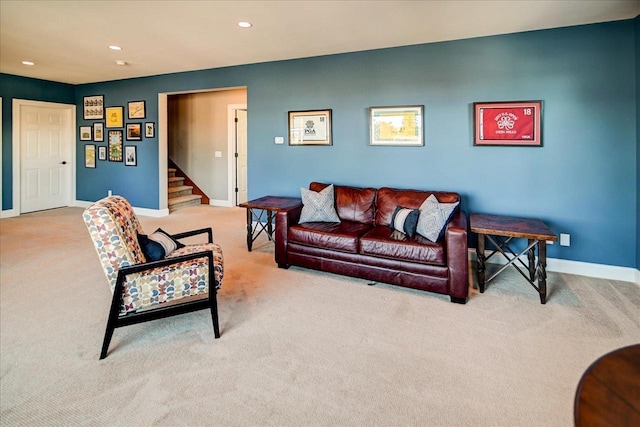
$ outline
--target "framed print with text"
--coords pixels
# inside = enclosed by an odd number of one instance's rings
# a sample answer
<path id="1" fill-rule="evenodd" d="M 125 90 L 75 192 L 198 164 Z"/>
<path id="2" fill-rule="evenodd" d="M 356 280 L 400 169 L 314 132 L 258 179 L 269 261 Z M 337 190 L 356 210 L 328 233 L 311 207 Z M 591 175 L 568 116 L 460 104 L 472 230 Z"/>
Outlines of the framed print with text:
<path id="1" fill-rule="evenodd" d="M 326 110 L 304 111 L 289 111 L 289 145 L 332 145 L 332 137 L 331 114 L 332 110 Z"/>
<path id="2" fill-rule="evenodd" d="M 423 129 L 423 105 L 416 106 L 371 107 L 370 108 L 370 145 L 405 146 L 424 146 Z"/>
<path id="3" fill-rule="evenodd" d="M 126 137 L 127 140 L 135 140 L 139 141 L 142 139 L 141 132 L 141 124 L 139 123 L 129 123 L 131 124 L 127 124 L 126 129 L 127 132 Z"/>
<path id="4" fill-rule="evenodd" d="M 95 168 L 96 166 L 96 146 L 92 144 L 87 144 L 89 145 L 85 145 L 85 167 L 88 168 Z"/>
<path id="5" fill-rule="evenodd" d="M 123 130 L 109 130 L 108 133 L 108 153 L 109 161 L 118 162 L 123 162 Z"/>
<path id="6" fill-rule="evenodd" d="M 106 128 L 123 128 L 123 114 L 124 108 L 121 106 L 117 106 L 115 107 L 108 107 L 105 109 L 106 117 Z"/>
<path id="7" fill-rule="evenodd" d="M 542 146 L 542 101 L 519 101 L 515 102 L 474 102 L 474 146 Z"/>
<path id="8" fill-rule="evenodd" d="M 98 149 L 98 160 L 99 160 L 103 161 L 107 159 L 107 147 L 105 146 L 99 146 Z"/>
<path id="9" fill-rule="evenodd" d="M 145 101 L 133 101 L 128 103 L 128 119 L 145 119 Z"/>
<path id="10" fill-rule="evenodd" d="M 83 97 L 83 120 L 99 120 L 104 118 L 104 95 L 95 95 L 93 96 L 87 96 Z"/>

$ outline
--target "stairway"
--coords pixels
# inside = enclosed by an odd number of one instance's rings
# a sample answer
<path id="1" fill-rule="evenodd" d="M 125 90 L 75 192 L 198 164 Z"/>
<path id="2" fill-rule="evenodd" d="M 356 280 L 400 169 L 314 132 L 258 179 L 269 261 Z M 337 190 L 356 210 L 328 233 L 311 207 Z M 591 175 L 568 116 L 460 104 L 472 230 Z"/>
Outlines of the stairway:
<path id="1" fill-rule="evenodd" d="M 193 194 L 193 186 L 184 185 L 185 177 L 176 176 L 176 168 L 168 168 L 168 207 L 170 212 L 187 206 L 198 205 L 202 203 L 202 196 Z"/>

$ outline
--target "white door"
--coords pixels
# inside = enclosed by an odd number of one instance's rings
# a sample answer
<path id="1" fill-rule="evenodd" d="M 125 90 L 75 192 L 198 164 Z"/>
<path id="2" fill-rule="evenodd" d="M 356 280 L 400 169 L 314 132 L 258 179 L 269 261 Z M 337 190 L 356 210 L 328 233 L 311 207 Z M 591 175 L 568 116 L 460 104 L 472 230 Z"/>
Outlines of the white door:
<path id="1" fill-rule="evenodd" d="M 72 163 L 70 157 L 70 149 L 68 144 L 70 120 L 70 113 L 68 109 L 63 109 L 33 106 L 26 106 L 21 108 L 20 141 L 20 172 L 21 176 L 20 195 L 20 212 L 23 213 L 59 207 L 68 206 L 69 178 L 68 169 Z"/>
<path id="2" fill-rule="evenodd" d="M 247 110 L 236 110 L 236 189 L 237 187 L 236 205 L 247 201 Z"/>

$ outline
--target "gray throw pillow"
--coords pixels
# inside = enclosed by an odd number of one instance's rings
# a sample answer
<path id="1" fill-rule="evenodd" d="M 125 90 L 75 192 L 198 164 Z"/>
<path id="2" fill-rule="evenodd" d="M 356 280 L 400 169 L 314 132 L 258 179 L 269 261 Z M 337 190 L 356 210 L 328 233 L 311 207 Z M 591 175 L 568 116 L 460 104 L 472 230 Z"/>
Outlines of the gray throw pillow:
<path id="1" fill-rule="evenodd" d="M 301 195 L 303 206 L 300 218 L 299 223 L 312 222 L 341 222 L 334 207 L 334 185 L 330 185 L 319 192 L 312 191 L 301 187 Z"/>
<path id="2" fill-rule="evenodd" d="M 459 203 L 460 202 L 450 203 L 439 203 L 435 195 L 431 194 L 423 203 L 419 208 L 420 212 L 417 227 L 417 233 L 431 241 L 436 242 L 440 236 L 449 219 L 455 210 Z"/>

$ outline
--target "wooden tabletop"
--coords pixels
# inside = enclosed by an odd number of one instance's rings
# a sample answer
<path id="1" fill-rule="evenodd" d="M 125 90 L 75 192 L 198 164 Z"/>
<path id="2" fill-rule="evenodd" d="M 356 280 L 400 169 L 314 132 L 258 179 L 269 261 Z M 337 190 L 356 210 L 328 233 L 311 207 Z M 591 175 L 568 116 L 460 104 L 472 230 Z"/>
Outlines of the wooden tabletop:
<path id="1" fill-rule="evenodd" d="M 541 220 L 530 218 L 521 218 L 498 215 L 480 214 L 471 213 L 470 218 L 470 228 L 472 232 L 480 234 L 496 235 L 501 236 L 551 241 L 558 241 L 557 236 Z"/>
<path id="2" fill-rule="evenodd" d="M 613 351 L 596 360 L 585 372 L 579 383 L 576 393 L 574 411 L 575 426 L 640 426 L 640 343 Z"/>
<path id="3" fill-rule="evenodd" d="M 273 196 L 266 196 L 246 202 L 237 205 L 240 207 L 254 209 L 261 209 L 273 211 L 290 209 L 301 205 L 302 203 L 300 198 Z"/>

